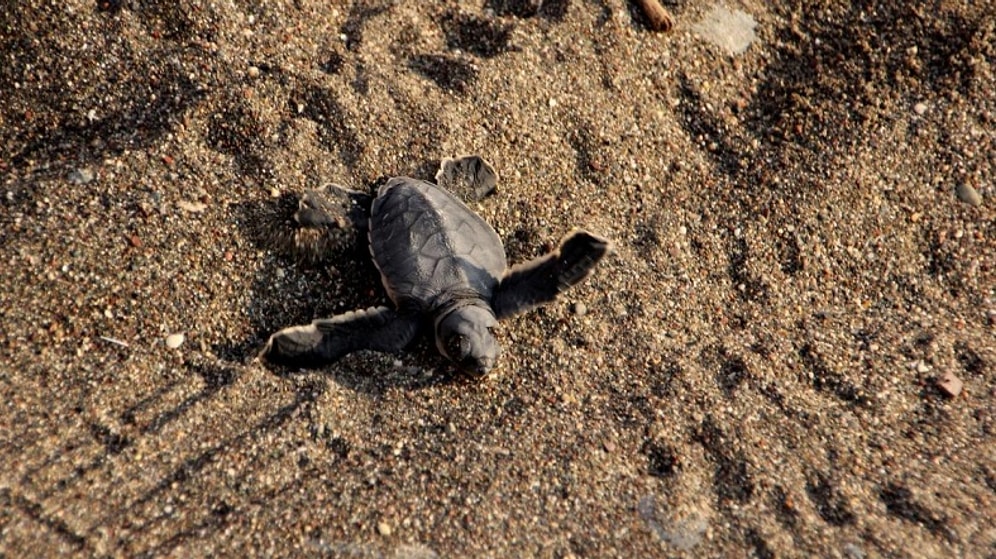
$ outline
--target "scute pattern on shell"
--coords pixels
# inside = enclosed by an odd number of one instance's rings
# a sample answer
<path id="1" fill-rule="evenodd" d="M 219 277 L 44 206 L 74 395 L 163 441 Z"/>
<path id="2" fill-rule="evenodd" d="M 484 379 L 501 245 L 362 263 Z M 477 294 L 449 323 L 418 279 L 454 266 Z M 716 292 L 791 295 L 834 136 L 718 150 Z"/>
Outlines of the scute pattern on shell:
<path id="1" fill-rule="evenodd" d="M 506 268 L 505 253 L 500 239 L 494 229 L 456 197 L 432 184 L 407 177 L 397 177 L 381 187 L 372 208 L 370 226 L 370 248 L 374 261 L 381 273 L 385 287 L 391 297 L 399 306 L 405 303 L 427 308 L 450 293 L 475 292 L 488 301 Z"/>

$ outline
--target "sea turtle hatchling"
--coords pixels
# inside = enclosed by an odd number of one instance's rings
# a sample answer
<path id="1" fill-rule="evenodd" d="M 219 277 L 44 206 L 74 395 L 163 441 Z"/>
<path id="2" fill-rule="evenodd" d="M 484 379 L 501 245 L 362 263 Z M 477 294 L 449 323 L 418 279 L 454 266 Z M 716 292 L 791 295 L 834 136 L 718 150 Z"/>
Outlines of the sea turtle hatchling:
<path id="1" fill-rule="evenodd" d="M 310 368 L 328 364 L 351 352 L 362 350 L 397 352 L 408 346 L 422 329 L 433 333 L 438 351 L 464 371 L 477 377 L 491 371 L 499 354 L 499 345 L 492 331 L 498 321 L 555 299 L 556 295 L 586 278 L 610 249 L 610 241 L 580 229 L 567 235 L 555 251 L 509 269 L 501 240 L 493 228 L 453 194 L 432 183 L 408 177 L 394 177 L 380 187 L 369 208 L 366 224 L 357 223 L 358 229 L 367 229 L 370 253 L 395 308 L 379 307 L 355 311 L 280 330 L 271 336 L 261 354 L 267 361 L 282 365 Z M 304 199 L 295 219 L 320 224 L 335 221 L 323 204 Z M 332 186 L 345 192 L 337 193 L 338 198 L 362 205 L 370 196 Z"/>

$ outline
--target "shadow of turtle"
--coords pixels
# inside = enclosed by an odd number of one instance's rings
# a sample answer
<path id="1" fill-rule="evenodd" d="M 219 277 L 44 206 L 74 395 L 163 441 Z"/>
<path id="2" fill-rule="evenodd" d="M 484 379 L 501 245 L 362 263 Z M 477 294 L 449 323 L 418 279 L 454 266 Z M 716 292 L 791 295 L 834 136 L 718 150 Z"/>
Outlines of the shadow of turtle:
<path id="1" fill-rule="evenodd" d="M 381 396 L 390 390 L 417 390 L 438 386 L 468 384 L 476 381 L 455 368 L 437 353 L 428 336 L 422 335 L 406 349 L 404 365 L 395 355 L 364 351 L 359 351 L 346 356 L 334 364 L 324 369 L 314 370 L 296 369 L 265 363 L 265 367 L 276 376 L 287 379 L 292 379 L 317 374 L 327 374 L 338 384 L 355 392 L 374 397 Z"/>

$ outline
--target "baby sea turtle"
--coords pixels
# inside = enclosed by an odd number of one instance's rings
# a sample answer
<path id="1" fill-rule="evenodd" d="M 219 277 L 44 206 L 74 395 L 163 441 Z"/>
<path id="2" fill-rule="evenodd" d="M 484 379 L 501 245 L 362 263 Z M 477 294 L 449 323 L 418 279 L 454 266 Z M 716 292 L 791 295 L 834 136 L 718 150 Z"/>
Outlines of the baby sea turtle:
<path id="1" fill-rule="evenodd" d="M 501 240 L 493 228 L 453 194 L 432 183 L 408 177 L 394 177 L 381 186 L 369 207 L 369 196 L 333 185 L 334 199 L 351 201 L 348 216 L 369 208 L 365 225 L 361 217 L 355 226 L 368 232 L 370 253 L 395 308 L 381 307 L 359 310 L 278 331 L 270 337 L 261 355 L 270 362 L 295 367 L 315 367 L 328 364 L 351 352 L 362 350 L 394 352 L 402 350 L 423 330 L 432 332 L 439 351 L 464 371 L 475 376 L 488 374 L 499 354 L 499 345 L 492 331 L 498 321 L 555 299 L 556 295 L 586 278 L 610 249 L 610 241 L 586 231 L 574 231 L 566 236 L 555 251 L 509 269 Z M 330 205 L 313 191 L 303 197 L 295 220 L 304 225 L 341 222 L 343 205 Z"/>

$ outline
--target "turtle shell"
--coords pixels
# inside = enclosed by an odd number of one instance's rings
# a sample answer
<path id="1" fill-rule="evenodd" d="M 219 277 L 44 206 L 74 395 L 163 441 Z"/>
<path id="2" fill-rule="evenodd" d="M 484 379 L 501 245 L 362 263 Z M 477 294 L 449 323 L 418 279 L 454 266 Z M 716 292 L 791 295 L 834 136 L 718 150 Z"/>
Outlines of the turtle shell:
<path id="1" fill-rule="evenodd" d="M 431 183 L 407 177 L 396 177 L 381 186 L 371 208 L 369 237 L 372 257 L 381 274 L 386 291 L 399 308 L 415 308 L 423 312 L 437 309 L 455 299 L 478 296 L 489 302 L 506 268 L 506 256 L 500 239 L 492 227 L 455 196 Z"/>

